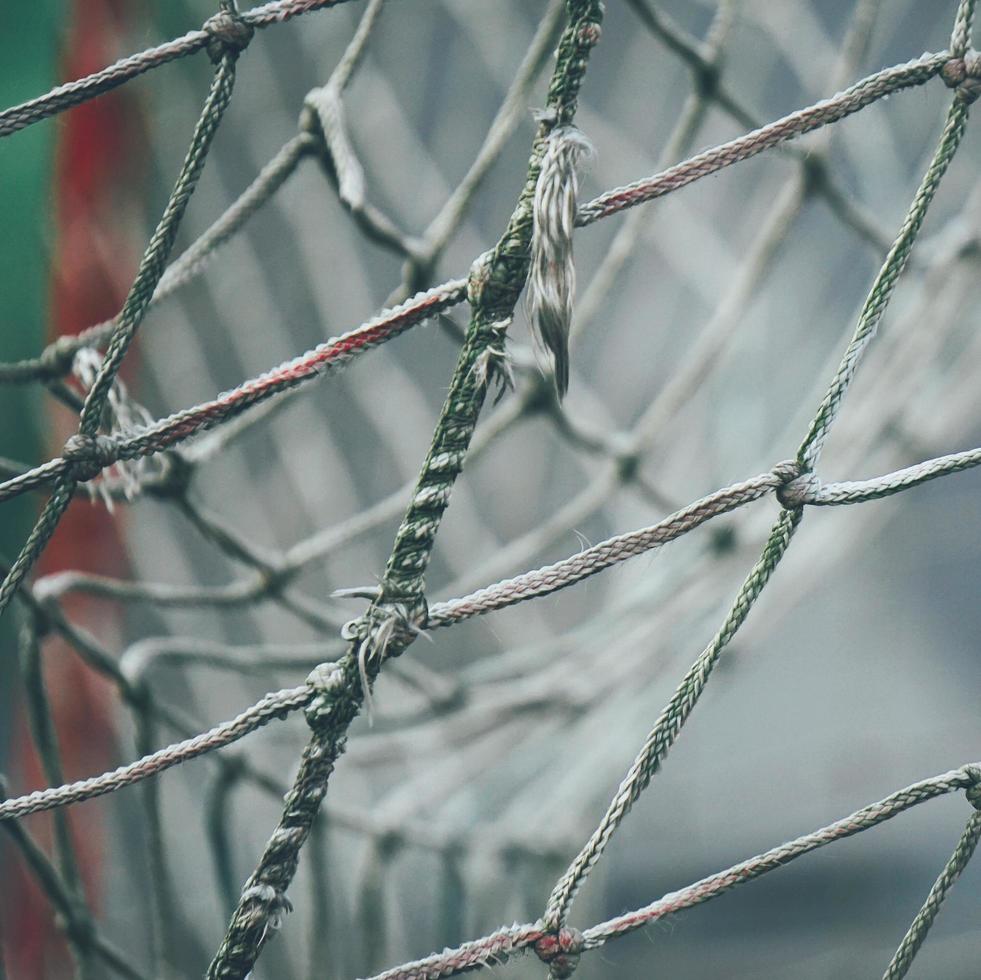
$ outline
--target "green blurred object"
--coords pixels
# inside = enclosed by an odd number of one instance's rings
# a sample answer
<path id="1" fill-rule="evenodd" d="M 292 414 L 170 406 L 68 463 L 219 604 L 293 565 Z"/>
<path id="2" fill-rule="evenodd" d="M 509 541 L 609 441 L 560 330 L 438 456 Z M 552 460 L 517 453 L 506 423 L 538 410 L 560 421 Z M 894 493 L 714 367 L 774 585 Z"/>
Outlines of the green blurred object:
<path id="1" fill-rule="evenodd" d="M 7 361 L 37 355 L 45 342 L 49 295 L 51 247 L 55 196 L 52 191 L 53 156 L 57 122 L 50 120 L 0 140 L 0 266 L 5 270 L 4 287 L 0 294 L 0 359 Z M 4 107 L 22 102 L 47 91 L 57 80 L 57 60 L 64 22 L 63 0 L 39 0 L 30 4 L 5 4 L 0 7 L 0 100 Z M 36 385 L 6 386 L 0 391 L 0 416 L 3 420 L 3 438 L 0 455 L 28 463 L 40 459 L 44 426 L 41 392 Z M 37 499 L 28 497 L 6 503 L 0 527 L 0 556 L 13 556 L 29 532 L 37 507 Z M 0 718 L 8 719 L 7 702 L 11 685 L 5 682 L 16 658 L 0 655 Z M 0 650 L 11 651 L 14 624 L 9 616 L 0 626 Z M 0 725 L 0 748 L 5 747 L 9 733 L 6 724 Z"/>

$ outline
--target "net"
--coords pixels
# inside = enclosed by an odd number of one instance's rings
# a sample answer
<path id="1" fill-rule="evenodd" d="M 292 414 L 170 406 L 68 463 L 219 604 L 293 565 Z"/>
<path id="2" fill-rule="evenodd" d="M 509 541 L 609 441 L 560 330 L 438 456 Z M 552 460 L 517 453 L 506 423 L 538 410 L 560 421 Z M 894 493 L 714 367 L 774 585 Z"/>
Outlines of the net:
<path id="1" fill-rule="evenodd" d="M 0 818 L 62 920 L 81 970 L 96 964 L 126 976 L 159 975 L 202 951 L 177 952 L 193 929 L 161 824 L 168 805 L 151 779 L 142 801 L 153 880 L 148 964 L 104 935 L 76 885 L 70 834 L 61 820 L 55 861 L 34 841 L 19 818 L 108 794 L 204 754 L 218 768 L 207 792 L 205 835 L 230 921 L 212 959 L 208 977 L 246 977 L 293 907 L 287 892 L 309 845 L 311 904 L 341 918 L 345 861 L 312 835 L 335 831 L 367 841 L 357 929 L 372 961 L 393 920 L 412 933 L 412 914 L 386 914 L 392 870 L 403 851 L 438 856 L 443 920 L 462 938 L 463 864 L 476 858 L 559 869 L 539 917 L 374 974 L 378 978 L 443 978 L 533 952 L 556 978 L 570 976 L 593 950 L 940 796 L 962 790 L 973 807 L 962 836 L 884 973 L 903 977 L 981 835 L 981 767 L 972 763 L 909 786 L 838 821 L 586 929 L 569 924 L 575 902 L 631 809 L 654 778 L 810 508 L 867 503 L 979 465 L 981 448 L 930 456 L 868 480 L 825 481 L 817 473 L 827 439 L 839 430 L 855 469 L 876 460 L 887 431 L 902 445 L 917 367 L 945 343 L 957 346 L 968 379 L 969 339 L 915 327 L 939 296 L 959 309 L 967 292 L 959 262 L 975 245 L 976 194 L 918 250 L 919 299 L 906 303 L 902 324 L 871 346 L 944 177 L 965 136 L 969 108 L 981 89 L 981 62 L 971 47 L 972 1 L 957 5 L 948 46 L 850 82 L 869 42 L 878 3 L 858 3 L 839 63 L 840 93 L 763 125 L 723 81 L 734 6 L 722 3 L 701 42 L 642 0 L 628 4 L 640 23 L 682 61 L 696 82 L 653 174 L 585 199 L 579 170 L 590 151 L 576 111 L 601 39 L 602 5 L 592 0 L 547 3 L 474 157 L 420 235 L 408 233 L 369 190 L 382 179 L 361 161 L 345 107 L 369 42 L 384 22 L 382 1 L 369 0 L 326 83 L 304 95 L 299 125 L 219 218 L 170 263 L 178 232 L 233 94 L 239 60 L 258 30 L 339 2 L 279 0 L 244 11 L 227 1 L 200 28 L 0 114 L 4 137 L 174 61 L 206 50 L 214 75 L 174 186 L 119 314 L 24 361 L 0 364 L 3 384 L 40 384 L 78 415 L 60 454 L 35 467 L 8 465 L 0 502 L 40 490 L 46 497 L 35 527 L 4 574 L 0 606 L 20 605 L 22 662 L 38 665 L 41 637 L 56 633 L 113 686 L 134 720 L 139 761 L 74 783 L 63 780 L 48 695 L 39 666 L 26 673 L 27 708 L 50 787 L 0 802 Z M 400 281 L 379 314 L 271 369 L 170 414 L 150 413 L 119 379 L 120 368 L 151 310 L 189 289 L 311 162 L 319 165 L 359 236 L 401 265 Z M 761 473 L 711 491 L 683 505 L 645 465 L 667 442 L 693 443 L 678 418 L 727 352 L 804 207 L 814 198 L 882 259 L 850 335 L 801 417 L 782 420 L 797 451 L 784 461 L 765 454 L 785 437 L 760 439 Z M 616 287 L 652 216 L 645 205 L 763 152 L 780 149 L 793 169 L 752 233 L 737 274 L 628 431 L 571 411 L 561 397 L 590 399 L 577 372 L 577 351 L 609 359 L 613 341 L 590 348 L 587 326 L 616 312 Z M 279 548 L 245 532 L 194 497 L 200 474 L 264 428 L 281 470 L 309 484 L 295 494 L 319 502 L 330 477 L 310 457 L 368 458 L 377 424 L 416 410 L 393 358 L 379 363 L 377 388 L 358 380 L 333 407 L 342 420 L 330 434 L 309 414 L 287 441 L 276 427 L 297 393 L 435 318 L 458 350 L 428 450 L 393 437 L 388 456 L 425 456 L 417 476 L 366 507 L 358 495 L 372 478 L 330 489 L 353 502 L 353 515 Z M 109 505 L 150 499 L 175 512 L 241 572 L 227 585 L 201 585 L 186 557 L 187 584 L 66 572 L 27 581 L 74 497 L 85 486 Z M 504 626 L 512 653 L 473 658 L 458 671 L 434 671 L 416 650 L 450 626 L 571 587 L 769 496 L 780 506 L 755 563 L 721 531 L 707 551 L 686 553 L 650 586 L 607 597 L 558 639 L 542 628 L 530 642 L 527 622 Z M 896 235 L 860 205 L 828 161 L 825 128 L 880 101 L 938 79 L 952 91 L 942 126 Z M 485 541 L 484 560 L 469 560 L 465 530 L 447 518 L 448 557 L 433 557 L 445 512 L 464 466 L 508 496 L 528 487 L 499 447 L 529 420 L 541 421 L 586 460 L 583 485 L 504 546 Z M 554 829 L 555 815 L 609 789 L 608 753 L 623 757 L 620 737 L 597 744 L 597 733 L 650 711 L 627 696 L 673 664 L 651 665 L 647 647 L 658 634 L 690 646 L 691 623 L 723 597 L 731 568 L 751 566 L 718 630 L 681 678 L 591 833 Z M 72 619 L 66 601 L 80 593 L 180 614 L 233 615 L 269 605 L 261 644 L 193 635 L 141 633 L 120 655 Z M 513 209 L 494 245 L 439 283 L 444 258 L 459 266 L 460 236 L 497 164 L 512 147 L 540 76 L 551 72 L 522 184 L 509 189 Z M 149 679 L 166 665 L 248 676 L 309 674 L 209 730 Z M 596 514 L 622 486 L 666 517 L 514 576 Z M 253 754 L 216 751 L 302 710 L 309 732 L 290 783 Z M 255 827 L 235 829 L 232 796 L 245 784 L 284 805 L 244 886 L 235 867 Z M 342 565 L 323 581 L 315 576 L 347 548 L 401 518 L 379 582 L 353 589 Z M 379 801 L 356 783 L 336 803 L 327 789 L 343 756 L 360 769 L 405 770 L 397 787 Z M 576 303 L 573 246 L 589 227 L 626 211 Z M 749 131 L 690 155 L 712 106 Z M 836 533 L 810 552 L 798 582 L 832 564 L 845 544 Z M 374 706 L 372 691 L 382 672 L 401 685 L 403 714 Z M 931 417 L 936 431 L 959 425 L 970 409 L 952 397 Z M 535 352 L 508 336 L 525 291 Z M 167 371 L 196 361 L 194 327 L 177 338 Z M 857 410 L 838 420 L 859 365 L 879 348 L 879 361 L 848 400 Z M 433 561 L 452 598 L 431 602 L 425 581 Z M 426 821 L 420 799 L 446 808 L 453 829 Z M 349 729 L 364 709 L 378 724 L 347 747 Z M 310 630 L 307 642 L 282 641 L 286 621 Z M 502 399 L 484 427 L 476 425 L 489 393 Z M 601 147 L 607 135 L 595 114 L 583 127 Z M 326 962 L 314 914 L 311 964 Z M 345 259 L 322 246 L 314 253 L 343 272 Z M 176 732 L 179 740 L 153 751 L 161 728 Z M 460 18 L 485 41 L 478 15 L 468 10 Z M 368 603 L 354 620 L 343 609 L 352 599 Z M 820 129 L 805 151 L 788 141 Z M 487 768 L 487 795 L 471 786 Z M 336 972 L 363 969 L 339 959 Z M 465 331 L 451 316 L 466 308 Z M 228 487 L 249 485 L 232 471 Z M 476 516 L 470 500 L 459 523 Z"/>

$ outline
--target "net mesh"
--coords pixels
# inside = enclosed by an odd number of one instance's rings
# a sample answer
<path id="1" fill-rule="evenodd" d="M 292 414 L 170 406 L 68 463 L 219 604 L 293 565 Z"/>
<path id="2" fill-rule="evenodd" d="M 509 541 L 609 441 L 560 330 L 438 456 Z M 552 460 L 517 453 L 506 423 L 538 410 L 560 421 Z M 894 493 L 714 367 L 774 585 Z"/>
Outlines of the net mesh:
<path id="1" fill-rule="evenodd" d="M 981 448 L 931 456 L 866 480 L 826 481 L 817 474 L 825 442 L 834 433 L 847 448 L 840 465 L 866 470 L 961 426 L 971 406 L 951 395 L 930 417 L 933 435 L 917 435 L 911 422 L 919 366 L 954 343 L 966 379 L 975 342 L 956 333 L 956 310 L 971 286 L 959 263 L 975 246 L 976 193 L 912 254 L 932 202 L 965 135 L 969 108 L 981 90 L 981 61 L 970 45 L 974 2 L 956 5 L 948 46 L 852 81 L 867 49 L 879 4 L 858 3 L 830 86 L 839 93 L 765 124 L 727 84 L 723 67 L 737 5 L 721 3 L 703 40 L 691 36 L 646 0 L 627 4 L 640 25 L 685 66 L 694 84 L 651 175 L 587 198 L 580 169 L 592 146 L 616 139 L 592 108 L 577 116 L 579 94 L 603 49 L 599 0 L 545 4 L 475 155 L 452 188 L 424 189 L 442 204 L 415 234 L 384 205 L 385 186 L 351 135 L 372 115 L 345 113 L 368 45 L 386 18 L 382 0 L 368 0 L 325 83 L 303 96 L 298 133 L 291 134 L 226 210 L 171 262 L 178 232 L 233 94 L 240 57 L 260 29 L 341 4 L 335 0 L 279 0 L 241 12 L 228 0 L 198 29 L 0 113 L 0 136 L 7 136 L 169 63 L 205 50 L 214 74 L 175 183 L 119 314 L 26 360 L 0 365 L 3 384 L 39 384 L 74 413 L 74 431 L 58 455 L 35 467 L 6 463 L 0 501 L 39 491 L 45 504 L 21 551 L 5 568 L 0 607 L 19 606 L 26 709 L 50 787 L 0 801 L 0 818 L 61 919 L 79 967 L 156 977 L 215 943 L 199 934 L 188 954 L 175 952 L 192 930 L 179 872 L 200 853 L 181 836 L 183 859 L 168 852 L 157 773 L 205 754 L 215 770 L 196 802 L 228 922 L 207 976 L 246 977 L 298 898 L 287 898 L 304 846 L 310 846 L 311 963 L 347 973 L 365 969 L 325 950 L 325 935 L 344 936 L 344 861 L 324 838 L 338 833 L 363 845 L 358 923 L 370 963 L 391 947 L 391 869 L 411 851 L 439 858 L 433 892 L 449 931 L 463 938 L 464 864 L 492 860 L 556 872 L 540 917 L 378 973 L 377 978 L 443 978 L 533 952 L 554 977 L 568 977 L 600 947 L 944 794 L 963 791 L 976 810 L 884 974 L 903 977 L 981 834 L 981 768 L 974 763 L 913 784 L 844 818 L 586 929 L 569 923 L 576 899 L 633 805 L 656 776 L 709 681 L 811 509 L 869 502 L 979 465 Z M 194 289 L 217 256 L 293 184 L 319 167 L 360 239 L 401 266 L 400 281 L 379 313 L 269 370 L 170 414 L 149 412 L 120 379 L 120 368 L 151 310 Z M 781 261 L 793 225 L 815 199 L 881 262 L 851 331 L 814 394 L 759 445 L 760 473 L 703 495 L 708 475 L 695 469 L 693 503 L 664 488 L 672 451 L 684 465 L 695 421 L 683 414 L 698 392 L 731 393 L 710 383 L 765 282 Z M 617 311 L 617 285 L 653 219 L 646 204 L 767 150 L 787 156 L 782 185 L 742 242 L 738 269 L 630 426 L 621 430 L 578 371 L 583 356 L 622 366 L 625 354 L 588 336 Z M 145 780 L 142 816 L 151 875 L 149 960 L 107 938 L 78 889 L 71 838 L 59 809 Z M 829 126 L 903 90 L 943 82 L 949 102 L 898 233 L 861 205 L 828 160 Z M 168 564 L 188 574 L 173 582 L 68 572 L 29 578 L 74 496 L 85 489 L 109 506 L 162 503 L 201 538 Z M 109 681 L 132 716 L 139 761 L 76 782 L 65 782 L 39 655 L 42 638 L 54 634 Z M 603 596 L 571 629 L 554 629 L 572 607 L 554 606 L 540 623 L 502 618 L 500 650 L 468 659 L 459 670 L 434 670 L 416 651 L 452 625 L 559 591 L 711 523 L 720 528 L 708 549 L 686 552 L 651 584 Z M 505 543 L 468 529 L 481 479 L 506 500 L 534 485 L 509 464 L 508 444 L 534 422 L 585 461 L 561 504 Z M 225 487 L 245 488 L 243 442 L 269 455 L 306 513 L 323 513 L 322 493 L 336 495 L 352 515 L 279 547 L 268 542 L 256 510 L 234 524 L 195 492 L 210 467 L 226 466 Z M 428 415 L 395 355 L 376 362 L 380 380 L 353 382 L 330 407 L 342 421 L 327 427 L 295 395 L 353 362 L 435 318 L 441 327 L 430 355 L 434 372 L 456 354 L 431 441 L 397 435 L 399 419 Z M 690 648 L 691 622 L 715 610 L 737 567 L 751 567 L 718 629 L 677 685 L 591 832 L 560 816 L 608 793 L 613 760 L 625 760 L 622 738 L 597 738 L 611 726 L 628 732 L 650 709 L 628 696 L 675 666 L 648 656 L 655 636 Z M 487 215 L 500 238 L 460 263 L 481 191 L 513 148 L 542 75 L 548 78 L 523 181 L 507 189 L 513 211 Z M 295 681 L 205 732 L 193 704 L 194 669 L 242 679 L 287 675 Z M 70 597 L 83 594 L 155 611 L 170 629 L 140 634 L 121 652 L 71 618 Z M 667 515 L 519 575 L 626 489 L 636 498 L 629 511 Z M 182 390 L 169 374 L 209 358 L 189 300 L 169 358 L 149 357 L 150 387 Z M 283 807 L 244 886 L 239 865 L 254 843 L 231 802 L 245 787 Z M 366 506 L 361 494 L 373 479 L 333 481 L 328 463 L 367 466 L 377 444 L 386 474 L 425 459 L 408 482 Z M 309 727 L 293 779 L 280 775 L 298 751 L 296 727 L 278 753 L 216 751 L 300 711 Z M 625 211 L 576 301 L 573 247 L 587 227 Z M 336 763 L 402 775 L 377 799 L 366 782 L 327 793 Z M 839 532 L 817 542 L 792 589 L 831 566 L 848 544 Z M 893 329 L 869 348 L 911 258 L 916 288 Z M 691 156 L 713 109 L 748 131 Z M 55 809 L 56 859 L 38 845 L 19 818 Z M 379 580 L 352 588 L 348 567 L 380 568 L 368 542 L 386 539 L 400 520 Z M 767 532 L 759 509 L 734 533 L 717 519 L 770 496 L 780 509 Z M 212 549 L 229 560 L 232 582 L 202 585 L 193 564 Z M 209 639 L 198 625 L 217 616 L 253 616 L 252 628 Z M 689 237 L 672 242 L 679 271 L 706 218 L 689 211 Z M 508 335 L 526 291 L 533 348 Z M 440 531 L 445 508 L 466 464 L 461 518 Z M 312 250 L 343 281 L 346 246 Z M 852 414 L 838 415 L 866 352 L 879 358 L 847 401 Z M 459 14 L 461 29 L 487 41 L 487 23 L 471 10 Z M 431 564 L 451 597 L 431 602 L 425 580 Z M 375 705 L 372 690 L 383 672 L 399 695 Z M 375 725 L 347 746 L 349 729 L 364 710 Z M 164 667 L 183 667 L 184 688 L 156 682 Z M 950 331 L 914 329 L 926 318 L 951 321 Z M 488 394 L 500 400 L 483 426 L 476 425 Z M 796 453 L 775 463 L 770 446 L 795 444 Z M 752 563 L 746 545 L 762 532 L 765 545 Z M 279 410 L 297 404 L 289 437 Z M 228 699 L 212 688 L 207 713 Z M 819 129 L 804 149 L 790 140 Z M 162 730 L 180 739 L 157 750 Z M 329 908 L 334 932 L 316 923 Z M 460 278 L 441 280 L 445 260 Z M 396 128 L 381 109 L 373 123 Z M 267 335 L 249 353 L 270 349 Z"/>

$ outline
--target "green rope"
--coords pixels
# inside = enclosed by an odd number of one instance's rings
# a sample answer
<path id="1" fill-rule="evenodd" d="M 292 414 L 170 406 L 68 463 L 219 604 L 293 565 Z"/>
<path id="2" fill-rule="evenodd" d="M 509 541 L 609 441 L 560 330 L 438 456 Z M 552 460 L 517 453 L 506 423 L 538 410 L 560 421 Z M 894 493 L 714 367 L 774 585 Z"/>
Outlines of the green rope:
<path id="1" fill-rule="evenodd" d="M 803 514 L 802 504 L 781 511 L 758 562 L 750 573 L 714 640 L 693 664 L 658 719 L 595 831 L 558 882 L 550 895 L 543 920 L 546 928 L 553 931 L 563 927 L 577 892 L 636 799 L 650 783 L 697 702 L 722 651 L 736 633 L 781 558 Z M 813 468 L 843 399 L 902 272 L 940 182 L 964 135 L 969 102 L 956 93 L 938 147 L 914 198 L 901 229 L 869 293 L 850 344 L 798 452 L 797 463 L 784 474 L 789 481 Z"/>
<path id="2" fill-rule="evenodd" d="M 468 297 L 471 305 L 471 319 L 466 339 L 426 458 L 384 574 L 383 602 L 403 604 L 412 616 L 424 618 L 424 576 L 430 560 L 437 531 L 456 479 L 460 475 L 487 389 L 486 374 L 476 370 L 479 359 L 500 336 L 510 320 L 529 271 L 532 230 L 532 206 L 546 140 L 554 128 L 571 123 L 576 111 L 579 91 L 586 69 L 590 52 L 599 39 L 603 5 L 597 0 L 568 0 L 569 23 L 561 37 L 547 101 L 532 148 L 525 183 L 505 231 L 495 248 L 477 260 L 471 272 Z"/>
<path id="3" fill-rule="evenodd" d="M 959 841 L 949 860 L 933 885 L 919 912 L 914 919 L 883 976 L 883 980 L 900 980 L 905 977 L 949 891 L 969 862 L 981 838 L 981 811 L 976 810 L 971 816 Z M 974 806 L 980 804 L 974 793 Z"/>
<path id="4" fill-rule="evenodd" d="M 880 321 L 898 280 L 908 261 L 911 251 L 940 182 L 959 146 L 965 131 L 968 114 L 968 103 L 956 96 L 949 110 L 941 138 L 932 160 L 911 204 L 902 227 L 879 272 L 862 309 L 853 337 L 799 449 L 797 459 L 803 471 L 808 472 L 816 465 L 829 431 L 837 415 L 842 401 L 868 345 L 874 337 Z"/>
<path id="5" fill-rule="evenodd" d="M 500 336 L 511 317 L 528 273 L 532 222 L 531 208 L 546 138 L 555 125 L 572 121 L 591 49 L 599 39 L 602 4 L 597 0 L 567 0 L 568 22 L 560 42 L 548 98 L 532 148 L 526 180 L 513 214 L 498 245 L 474 264 L 468 290 L 472 313 L 470 325 L 434 435 L 410 504 L 395 540 L 379 600 L 345 632 L 352 647 L 320 684 L 322 693 L 305 712 L 312 733 L 279 823 L 247 883 L 207 975 L 208 980 L 242 980 L 252 969 L 275 923 L 289 904 L 284 894 L 296 872 L 299 856 L 327 789 L 328 780 L 346 743 L 348 728 L 361 709 L 385 657 L 399 655 L 417 635 L 410 620 L 425 618 L 424 579 L 439 523 L 465 459 L 486 393 L 487 376 L 476 369 L 480 358 Z"/>

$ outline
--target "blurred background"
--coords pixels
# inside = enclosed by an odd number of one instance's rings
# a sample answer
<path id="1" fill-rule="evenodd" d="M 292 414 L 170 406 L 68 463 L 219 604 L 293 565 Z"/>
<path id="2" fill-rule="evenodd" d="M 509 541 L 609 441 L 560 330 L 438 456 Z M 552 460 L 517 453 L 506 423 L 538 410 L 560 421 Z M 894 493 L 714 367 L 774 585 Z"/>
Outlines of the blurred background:
<path id="1" fill-rule="evenodd" d="M 793 456 L 936 144 L 950 94 L 938 80 L 882 101 L 841 123 L 577 234 L 579 287 L 569 396 L 559 408 L 536 366 L 521 308 L 511 333 L 517 387 L 484 412 L 476 456 L 456 488 L 428 577 L 430 599 L 444 599 L 566 556 Z M 541 914 L 551 886 L 592 830 L 667 698 L 712 635 L 762 545 L 777 505 L 770 497 L 565 592 L 435 633 L 380 676 L 372 721 L 358 720 L 290 894 L 295 908 L 257 966 L 255 977 L 357 977 Z M 127 700 L 84 651 L 52 635 L 34 653 L 17 639 L 24 611 L 12 609 L 0 627 L 0 765 L 13 796 L 47 784 L 28 701 L 40 661 L 67 779 L 96 774 L 229 717 L 338 652 L 337 627 L 362 609 L 329 593 L 378 581 L 449 381 L 466 321 L 462 308 L 384 345 L 347 369 L 186 448 L 193 470 L 186 504 L 151 493 L 156 463 L 135 474 L 149 489 L 124 504 L 76 498 L 39 567 L 35 587 L 120 667 L 143 696 Z M 829 822 L 911 782 L 981 758 L 978 472 L 967 472 L 862 507 L 810 509 L 786 559 L 729 651 L 659 776 L 631 813 L 577 901 L 572 923 L 585 928 Z M 405 271 L 405 253 L 362 235 L 316 158 L 301 159 L 281 188 L 195 280 L 151 310 L 123 372 L 130 394 L 155 417 L 195 404 L 366 320 L 399 293 L 461 276 L 502 231 L 521 185 L 561 16 L 547 0 L 388 0 L 344 95 L 351 140 L 365 171 L 368 200 L 409 240 L 427 237 L 492 132 L 502 137 L 431 269 Z M 610 0 L 576 119 L 597 150 L 581 183 L 584 199 L 825 97 L 873 70 L 947 47 L 956 2 Z M 2 360 L 17 360 L 118 311 L 171 187 L 207 89 L 212 66 L 200 53 L 0 142 Z M 72 862 L 49 814 L 23 823 L 83 892 L 100 929 L 142 977 L 202 975 L 275 820 L 307 734 L 297 715 L 230 748 L 71 811 Z M 936 801 L 583 958 L 577 977 L 863 977 L 880 975 L 960 834 L 970 808 L 959 793 Z M 972 128 L 943 183 L 907 271 L 832 435 L 819 471 L 826 480 L 860 479 L 979 444 L 979 134 Z M 295 134 L 305 93 L 330 79 L 366 8 L 354 2 L 264 30 L 241 57 L 235 94 L 180 232 L 178 251 L 193 243 Z M 201 24 L 215 9 L 205 1 L 46 0 L 0 8 L 0 103 L 11 105 Z M 10 980 L 77 973 L 48 898 L 7 836 L 0 837 L 0 932 Z M 981 867 L 972 866 L 953 891 L 910 975 L 946 979 L 979 977 Z M 2 457 L 31 464 L 55 455 L 75 426 L 71 412 L 37 386 L 2 387 Z M 38 500 L 3 504 L 0 549 L 9 559 L 27 536 Z M 280 593 L 265 588 L 257 567 L 285 555 L 297 571 Z M 540 976 L 542 965 L 530 957 L 495 968 L 501 977 Z M 717 86 L 691 68 L 698 58 L 718 59 Z M 104 582 L 150 583 L 127 592 Z"/>

